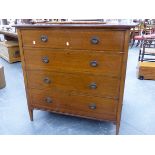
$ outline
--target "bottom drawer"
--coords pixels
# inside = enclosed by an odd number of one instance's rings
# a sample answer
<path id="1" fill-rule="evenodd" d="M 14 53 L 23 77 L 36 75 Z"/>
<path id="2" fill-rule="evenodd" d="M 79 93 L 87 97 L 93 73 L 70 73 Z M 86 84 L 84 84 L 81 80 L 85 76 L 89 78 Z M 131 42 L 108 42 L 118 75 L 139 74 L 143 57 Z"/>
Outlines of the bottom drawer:
<path id="1" fill-rule="evenodd" d="M 103 98 L 90 96 L 74 95 L 72 94 L 65 99 L 67 100 L 63 100 L 63 97 L 62 100 L 60 102 L 59 108 L 60 112 L 67 113 L 74 115 L 76 115 L 93 118 L 101 120 L 111 120 L 115 121 L 116 119 L 116 113 L 117 101 L 116 101 L 112 99 Z"/>
<path id="2" fill-rule="evenodd" d="M 50 110 L 54 110 L 59 112 L 66 113 L 74 115 L 84 116 L 85 117 L 89 117 L 102 120 L 115 120 L 116 116 L 116 113 L 117 101 L 112 99 L 89 96 L 85 96 L 76 94 L 69 94 L 57 91 L 46 91 L 31 89 L 30 91 L 32 104 L 35 108 L 35 104 L 37 107 L 44 108 Z"/>
<path id="3" fill-rule="evenodd" d="M 56 94 L 53 90 L 53 92 L 45 91 L 43 91 L 35 89 L 31 89 L 30 91 L 29 89 L 29 93 L 31 100 L 31 105 L 35 107 L 35 106 L 39 108 L 43 108 L 51 110 L 55 110 L 55 112 L 58 108 L 57 92 Z"/>

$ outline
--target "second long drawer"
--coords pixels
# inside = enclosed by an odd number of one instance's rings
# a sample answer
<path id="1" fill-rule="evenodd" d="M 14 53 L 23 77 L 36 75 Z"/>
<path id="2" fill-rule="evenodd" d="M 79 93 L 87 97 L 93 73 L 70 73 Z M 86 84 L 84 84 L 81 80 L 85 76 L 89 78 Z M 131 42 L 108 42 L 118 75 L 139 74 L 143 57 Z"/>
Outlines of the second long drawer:
<path id="1" fill-rule="evenodd" d="M 66 92 L 70 91 L 71 92 L 86 94 L 96 96 L 108 96 L 113 98 L 117 98 L 119 90 L 119 85 L 120 81 L 119 79 L 106 76 L 102 75 L 95 75 L 88 73 L 78 73 L 80 74 L 74 73 L 75 74 L 71 73 L 51 72 L 48 72 L 43 70 L 41 71 L 29 71 L 31 70 L 27 71 L 28 85 L 29 88 L 42 89 L 46 89 L 44 90 L 51 89 L 58 89 Z"/>
<path id="2" fill-rule="evenodd" d="M 43 69 L 47 71 L 57 70 L 59 71 L 76 72 L 74 71 L 83 72 L 100 73 L 100 74 L 109 75 L 117 77 L 120 76 L 122 60 L 123 54 L 110 52 L 98 51 L 75 50 L 66 50 L 46 49 L 37 49 L 33 48 L 31 49 L 25 49 L 24 52 L 24 56 L 26 67 L 27 70 L 32 69 Z"/>

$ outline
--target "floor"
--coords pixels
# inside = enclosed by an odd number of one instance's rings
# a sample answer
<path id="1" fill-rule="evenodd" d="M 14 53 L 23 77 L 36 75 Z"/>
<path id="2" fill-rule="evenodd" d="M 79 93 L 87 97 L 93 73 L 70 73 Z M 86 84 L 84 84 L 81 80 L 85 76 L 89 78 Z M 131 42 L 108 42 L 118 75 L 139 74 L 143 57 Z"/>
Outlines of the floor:
<path id="1" fill-rule="evenodd" d="M 4 89 L 0 89 L 0 134 L 5 135 L 115 135 L 115 124 L 108 122 L 104 122 L 69 116 L 62 115 L 36 110 L 34 112 L 34 120 L 32 123 L 29 119 L 26 100 L 21 63 L 8 64 L 5 60 L 0 58 L 0 64 L 4 65 L 5 71 L 5 76 L 7 85 Z M 140 80 L 136 78 L 136 70 L 138 55 L 138 48 L 129 49 L 129 55 L 127 71 L 125 90 L 120 131 L 119 135 L 142 135 L 155 134 L 155 94 L 155 81 L 149 80 Z"/>

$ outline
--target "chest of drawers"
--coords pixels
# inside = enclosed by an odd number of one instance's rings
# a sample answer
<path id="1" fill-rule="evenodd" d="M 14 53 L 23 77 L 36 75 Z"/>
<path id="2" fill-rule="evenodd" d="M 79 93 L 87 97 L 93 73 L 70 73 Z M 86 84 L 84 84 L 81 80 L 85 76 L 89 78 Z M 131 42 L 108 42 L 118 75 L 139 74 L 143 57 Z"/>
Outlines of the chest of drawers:
<path id="1" fill-rule="evenodd" d="M 27 97 L 28 103 L 28 107 L 31 120 L 33 120 L 33 109 L 39 109 L 58 113 L 100 120 L 112 121 L 116 123 L 116 134 L 120 133 L 119 132 L 122 104 L 125 78 L 128 48 L 129 30 L 134 25 L 109 25 L 100 23 L 102 24 L 58 24 L 36 25 L 18 25 L 17 30 L 19 39 L 22 63 Z"/>

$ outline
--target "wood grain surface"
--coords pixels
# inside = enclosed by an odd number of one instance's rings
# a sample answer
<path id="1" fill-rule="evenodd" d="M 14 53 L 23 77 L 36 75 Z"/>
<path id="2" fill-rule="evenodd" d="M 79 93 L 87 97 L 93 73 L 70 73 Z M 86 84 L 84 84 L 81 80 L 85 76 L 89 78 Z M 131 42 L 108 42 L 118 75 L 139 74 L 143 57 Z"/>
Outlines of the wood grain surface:
<path id="1" fill-rule="evenodd" d="M 19 25 L 16 27 L 18 32 L 24 77 L 28 102 L 28 107 L 31 120 L 33 120 L 33 109 L 39 109 L 64 114 L 88 118 L 100 120 L 108 120 L 116 123 L 116 134 L 118 134 L 120 125 L 125 79 L 128 50 L 129 29 L 135 25 L 119 25 L 97 24 L 57 24 Z"/>
<path id="2" fill-rule="evenodd" d="M 75 72 L 90 72 L 95 74 L 98 73 L 106 75 L 114 76 L 119 77 L 120 75 L 121 66 L 122 62 L 122 53 L 113 53 L 109 54 L 110 52 L 108 53 L 100 51 L 70 50 L 66 50 L 46 49 L 25 49 L 24 52 L 26 68 L 27 70 L 34 69 L 43 69 L 47 71 L 51 71 L 54 70 L 58 71 Z M 91 64 L 92 60 L 97 62 L 97 66 L 92 68 Z M 48 63 L 43 63 L 42 58 L 47 57 L 49 61 Z"/>
<path id="3" fill-rule="evenodd" d="M 71 31 L 69 30 L 71 29 L 58 30 L 60 29 L 51 29 L 47 30 L 43 29 L 38 29 L 34 30 L 22 30 L 23 42 L 24 47 L 41 47 L 52 48 L 56 48 L 61 49 L 59 48 L 68 49 L 76 49 L 101 50 L 105 50 L 122 51 L 123 47 L 124 37 L 124 32 L 122 31 L 100 30 L 88 29 L 90 30 L 85 29 L 83 30 L 75 29 Z M 91 41 L 93 37 L 97 38 L 99 41 L 99 43 L 97 44 L 92 44 Z M 48 40 L 45 42 L 41 41 L 41 36 L 43 35 L 47 36 Z M 67 45 L 67 41 L 68 43 L 70 45 Z M 35 40 L 35 45 L 34 43 Z"/>
<path id="4" fill-rule="evenodd" d="M 66 73 L 56 72 L 36 71 L 27 71 L 28 85 L 29 88 L 41 89 L 46 90 L 50 90 L 57 89 L 66 92 L 73 92 L 87 95 L 114 98 L 118 98 L 119 92 L 119 85 L 120 81 L 119 79 L 106 76 L 102 75 L 95 75 L 88 73 Z M 97 88 L 91 88 L 91 86 L 95 83 Z"/>

